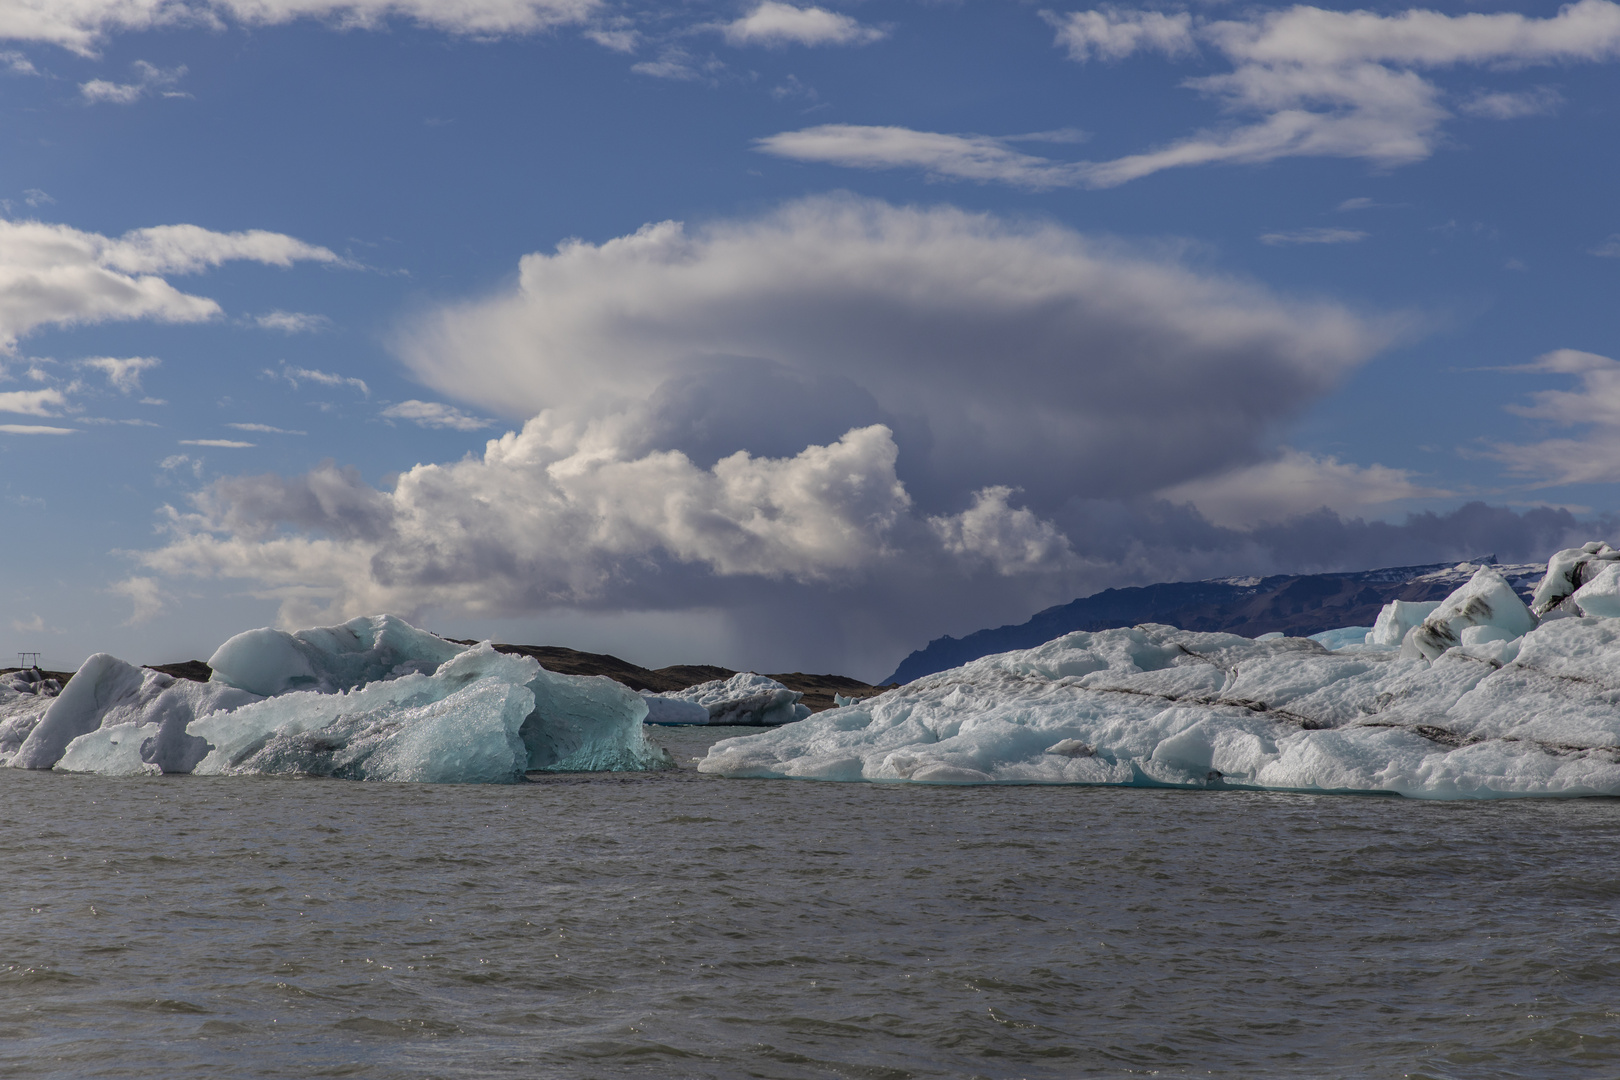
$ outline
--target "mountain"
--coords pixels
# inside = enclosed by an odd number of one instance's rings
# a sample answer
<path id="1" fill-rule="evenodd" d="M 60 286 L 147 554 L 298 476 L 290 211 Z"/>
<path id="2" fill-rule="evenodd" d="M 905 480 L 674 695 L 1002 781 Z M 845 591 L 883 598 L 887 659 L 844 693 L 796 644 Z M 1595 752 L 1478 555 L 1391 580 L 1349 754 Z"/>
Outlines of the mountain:
<path id="1" fill-rule="evenodd" d="M 1547 568 L 1541 564 L 1497 565 L 1493 555 L 1471 561 L 1348 572 L 1207 580 L 1111 589 L 1039 612 L 1025 623 L 980 630 L 959 639 L 947 635 L 910 654 L 884 683 L 903 683 L 995 653 L 1034 647 L 1064 634 L 1157 622 L 1195 631 L 1225 631 L 1252 637 L 1275 631 L 1301 637 L 1340 627 L 1372 625 L 1382 605 L 1393 600 L 1440 600 L 1466 581 L 1482 565 L 1493 565 L 1526 601 Z"/>

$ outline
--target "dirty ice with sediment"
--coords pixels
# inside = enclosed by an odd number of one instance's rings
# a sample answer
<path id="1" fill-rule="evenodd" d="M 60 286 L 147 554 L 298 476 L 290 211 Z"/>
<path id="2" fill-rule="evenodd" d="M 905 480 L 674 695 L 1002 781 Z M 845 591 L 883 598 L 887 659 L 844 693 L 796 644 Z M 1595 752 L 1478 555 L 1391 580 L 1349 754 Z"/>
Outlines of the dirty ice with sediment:
<path id="1" fill-rule="evenodd" d="M 1191 632 L 1157 624 L 1068 634 L 1033 649 L 1002 653 L 810 717 L 795 692 L 751 672 L 669 694 L 638 694 L 606 678 L 550 673 L 530 658 L 447 641 L 385 615 L 304 631 L 253 630 L 230 639 L 212 657 L 209 683 L 187 682 L 98 653 L 62 688 L 23 672 L 0 684 L 0 761 L 13 767 L 106 774 L 310 775 L 381 781 L 511 783 L 534 771 L 646 770 L 667 767 L 668 756 L 645 737 L 646 724 L 757 724 L 767 731 L 716 743 L 698 768 L 716 776 L 948 784 L 1086 784 L 1393 794 L 1434 799 L 1620 795 L 1620 550 L 1596 542 L 1554 554 L 1528 605 L 1494 567 L 1480 566 L 1442 602 L 1390 602 L 1371 627 L 1345 627 L 1305 638 Z"/>

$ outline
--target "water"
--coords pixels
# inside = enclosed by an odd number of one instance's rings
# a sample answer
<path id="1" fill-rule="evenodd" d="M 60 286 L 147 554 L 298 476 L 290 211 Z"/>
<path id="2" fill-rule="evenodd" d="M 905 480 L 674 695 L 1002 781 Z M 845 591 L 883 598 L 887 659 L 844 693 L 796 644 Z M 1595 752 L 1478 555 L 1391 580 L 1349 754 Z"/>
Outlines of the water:
<path id="1" fill-rule="evenodd" d="M 1389 799 L 1039 787 L 943 788 L 710 779 L 689 770 L 714 731 L 659 732 L 688 768 L 677 775 L 561 777 L 513 788 L 441 787 L 282 779 L 111 779 L 0 770 L 0 1069 L 8 1077 L 928 1077 L 1233 1076 L 1492 1078 L 1620 1075 L 1620 800 L 1436 803 Z"/>

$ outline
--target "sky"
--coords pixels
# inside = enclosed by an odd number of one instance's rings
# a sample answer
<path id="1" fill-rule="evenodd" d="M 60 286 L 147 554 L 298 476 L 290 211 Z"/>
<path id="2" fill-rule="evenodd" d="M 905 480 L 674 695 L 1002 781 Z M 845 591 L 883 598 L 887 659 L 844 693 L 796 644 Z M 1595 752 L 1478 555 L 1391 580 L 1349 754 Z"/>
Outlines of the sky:
<path id="1" fill-rule="evenodd" d="M 385 610 L 447 635 L 603 650 L 652 667 L 682 662 L 881 677 L 928 639 L 1010 622 L 1105 587 L 1497 557 L 1525 561 L 1588 539 L 1616 539 L 1620 441 L 1620 3 L 1305 6 L 978 2 L 699 2 L 646 6 L 612 0 L 0 0 L 0 547 L 7 564 L 0 660 L 25 649 L 64 669 L 101 650 L 146 663 L 201 657 L 243 628 L 318 626 Z"/>

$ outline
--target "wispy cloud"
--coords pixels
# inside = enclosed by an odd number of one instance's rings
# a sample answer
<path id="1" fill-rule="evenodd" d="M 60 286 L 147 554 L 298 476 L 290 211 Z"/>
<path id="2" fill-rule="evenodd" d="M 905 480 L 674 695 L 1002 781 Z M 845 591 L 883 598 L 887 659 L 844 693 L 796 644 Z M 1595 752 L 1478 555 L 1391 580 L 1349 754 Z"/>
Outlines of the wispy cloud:
<path id="1" fill-rule="evenodd" d="M 685 48 L 671 45 L 662 49 L 656 60 L 642 62 L 632 65 L 631 70 L 638 74 L 681 81 L 714 81 L 717 75 L 724 70 L 725 65 L 715 57 L 698 57 Z"/>
<path id="2" fill-rule="evenodd" d="M 289 365 L 284 362 L 279 369 L 265 369 L 265 375 L 272 377 L 285 379 L 295 390 L 304 382 L 333 387 L 347 387 L 358 390 L 363 397 L 369 398 L 369 386 L 361 379 L 328 372 Z"/>
<path id="3" fill-rule="evenodd" d="M 12 50 L 0 51 L 0 63 L 8 73 L 16 75 L 41 75 L 38 70 L 25 54 Z"/>
<path id="4" fill-rule="evenodd" d="M 19 435 L 68 435 L 76 433 L 76 429 L 38 425 L 0 424 L 0 433 Z"/>
<path id="5" fill-rule="evenodd" d="M 0 352 L 11 352 L 20 337 L 41 326 L 144 319 L 168 322 L 201 322 L 221 315 L 215 300 L 180 292 L 160 275 L 197 273 L 228 261 L 251 261 L 286 267 L 302 261 L 346 266 L 345 260 L 328 249 L 281 234 L 259 230 L 223 234 L 192 225 L 172 225 L 134 230 L 115 238 L 39 221 L 0 220 Z"/>
<path id="6" fill-rule="evenodd" d="M 1076 62 L 1119 62 L 1139 53 L 1157 53 L 1175 60 L 1207 51 L 1225 59 L 1231 71 L 1185 80 L 1183 84 L 1216 100 L 1229 120 L 1155 149 L 1106 161 L 1062 163 L 1020 155 L 1000 139 L 979 135 L 948 135 L 891 127 L 829 126 L 762 139 L 760 148 L 784 156 L 863 168 L 919 167 L 932 176 L 1000 182 L 1035 188 L 1116 186 L 1166 169 L 1213 164 L 1254 164 L 1298 156 L 1361 158 L 1386 167 L 1422 160 L 1438 146 L 1451 99 L 1424 72 L 1465 67 L 1492 71 L 1536 65 L 1610 61 L 1620 56 L 1620 5 L 1610 0 L 1580 0 L 1543 19 L 1511 13 L 1446 14 L 1420 9 L 1387 16 L 1365 11 L 1339 12 L 1303 5 L 1222 20 L 1187 12 L 1136 11 L 1113 7 L 1044 16 L 1056 29 L 1056 43 Z M 1547 86 L 1515 91 L 1477 90 L 1454 105 L 1468 115 L 1501 120 L 1548 114 L 1563 104 L 1562 95 Z"/>
<path id="7" fill-rule="evenodd" d="M 123 625 L 134 626 L 148 622 L 161 613 L 167 605 L 167 594 L 157 580 L 151 577 L 137 576 L 115 584 L 107 590 L 113 594 L 123 596 L 130 600 L 133 608 L 131 616 Z"/>
<path id="8" fill-rule="evenodd" d="M 62 389 L 51 387 L 37 390 L 0 392 L 0 412 L 43 417 L 57 416 L 70 405 Z"/>
<path id="9" fill-rule="evenodd" d="M 220 439 L 192 439 L 190 440 L 179 440 L 179 445 L 220 448 L 251 448 L 257 444 L 243 441 Z"/>
<path id="10" fill-rule="evenodd" d="M 254 322 L 259 328 L 279 331 L 288 334 L 321 332 L 331 327 L 331 319 L 324 315 L 276 310 L 255 317 Z"/>
<path id="11" fill-rule="evenodd" d="M 260 433 L 295 435 L 307 435 L 307 431 L 287 429 L 260 423 L 235 422 L 224 425 L 236 430 Z"/>
<path id="12" fill-rule="evenodd" d="M 1538 487 L 1580 483 L 1614 483 L 1619 479 L 1612 464 L 1620 455 L 1620 362 L 1604 356 L 1572 349 L 1561 349 L 1539 356 L 1533 363 L 1508 370 L 1569 376 L 1577 381 L 1575 389 L 1539 391 L 1531 394 L 1531 405 L 1506 405 L 1507 412 L 1576 430 L 1575 435 L 1526 444 L 1492 443 L 1487 455 L 1505 463 L 1511 472 L 1527 477 Z"/>
<path id="13" fill-rule="evenodd" d="M 1589 254 L 1600 257 L 1620 258 L 1620 232 L 1611 235 L 1604 241 L 1589 250 Z"/>
<path id="14" fill-rule="evenodd" d="M 746 15 L 723 26 L 723 33 L 727 41 L 734 46 L 755 45 L 778 47 L 793 44 L 808 46 L 869 44 L 887 37 L 886 29 L 864 25 L 852 17 L 816 6 L 800 7 L 774 0 L 765 0 Z"/>
<path id="15" fill-rule="evenodd" d="M 1261 243 L 1271 246 L 1283 246 L 1313 244 L 1339 244 L 1359 242 L 1369 236 L 1366 231 L 1338 228 L 1306 228 L 1295 230 L 1264 233 L 1259 238 Z"/>
<path id="16" fill-rule="evenodd" d="M 136 81 L 129 83 L 116 83 L 101 79 L 91 80 L 79 85 L 81 96 L 89 103 L 132 104 L 151 93 L 166 97 L 186 97 L 190 95 L 173 89 L 188 70 L 183 64 L 171 69 L 163 69 L 145 61 L 137 61 L 132 65 L 136 73 Z"/>
<path id="17" fill-rule="evenodd" d="M 1529 90 L 1513 92 L 1478 92 L 1463 101 L 1458 107 L 1462 113 L 1486 119 L 1508 120 L 1553 114 L 1566 100 L 1557 90 L 1547 87 L 1537 87 Z"/>
<path id="18" fill-rule="evenodd" d="M 827 124 L 792 132 L 786 132 L 756 140 L 757 150 L 786 159 L 869 169 L 918 168 L 931 177 L 1002 183 L 1035 190 L 1081 185 L 1086 180 L 1088 165 L 1054 161 L 1019 151 L 1008 145 L 1013 138 L 926 132 L 900 127 Z"/>
<path id="19" fill-rule="evenodd" d="M 413 399 L 398 403 L 381 410 L 381 416 L 390 419 L 407 420 L 424 427 L 450 429 L 462 431 L 475 431 L 491 426 L 494 421 L 469 415 L 453 407 L 441 403 L 427 402 Z"/>
<path id="20" fill-rule="evenodd" d="M 160 359 L 153 357 L 134 357 L 128 358 L 96 357 L 78 361 L 75 366 L 100 371 L 105 375 L 111 387 L 126 395 L 141 391 L 140 377 L 142 372 L 150 370 L 160 365 Z"/>
<path id="21" fill-rule="evenodd" d="M 1194 40 L 1192 16 L 1185 12 L 1169 13 L 1108 8 L 1102 11 L 1075 12 L 1061 15 L 1048 11 L 1041 14 L 1057 31 L 1057 42 L 1066 48 L 1071 59 L 1082 62 L 1094 59 L 1119 61 L 1138 51 L 1156 51 L 1172 57 L 1188 56 L 1198 51 Z"/>
<path id="22" fill-rule="evenodd" d="M 342 27 L 378 28 L 395 18 L 450 33 L 484 38 L 537 33 L 561 25 L 583 23 L 603 9 L 602 0 L 458 0 L 452 4 L 436 0 L 161 0 L 36 0 L 12 5 L 23 11 L 0 24 L 0 38 L 51 43 L 85 56 L 94 56 L 105 39 L 117 33 L 142 32 L 189 24 L 221 26 L 231 20 L 245 26 L 285 24 L 300 19 L 325 20 Z"/>

